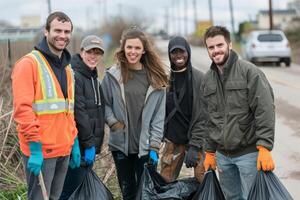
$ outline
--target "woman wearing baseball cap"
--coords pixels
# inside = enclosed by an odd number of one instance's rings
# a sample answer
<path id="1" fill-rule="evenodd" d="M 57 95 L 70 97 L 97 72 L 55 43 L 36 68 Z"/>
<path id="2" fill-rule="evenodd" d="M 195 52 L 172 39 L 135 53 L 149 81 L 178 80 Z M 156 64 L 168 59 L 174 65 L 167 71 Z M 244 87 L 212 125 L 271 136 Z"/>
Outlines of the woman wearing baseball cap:
<path id="1" fill-rule="evenodd" d="M 83 162 L 86 165 L 73 169 L 69 168 L 65 181 L 63 191 L 60 198 L 61 200 L 66 199 L 72 194 L 82 181 L 85 175 L 85 171 L 84 167 L 91 167 L 93 164 L 95 159 L 95 155 L 100 153 L 100 150 L 103 142 L 104 132 L 104 122 L 105 108 L 103 95 L 99 80 L 98 79 L 97 67 L 102 61 L 104 53 L 103 41 L 97 36 L 93 35 L 89 35 L 82 40 L 80 53 L 74 55 L 71 60 L 71 66 L 74 71 L 75 83 L 75 103 L 74 108 L 76 125 L 78 132 L 79 143 Z"/>

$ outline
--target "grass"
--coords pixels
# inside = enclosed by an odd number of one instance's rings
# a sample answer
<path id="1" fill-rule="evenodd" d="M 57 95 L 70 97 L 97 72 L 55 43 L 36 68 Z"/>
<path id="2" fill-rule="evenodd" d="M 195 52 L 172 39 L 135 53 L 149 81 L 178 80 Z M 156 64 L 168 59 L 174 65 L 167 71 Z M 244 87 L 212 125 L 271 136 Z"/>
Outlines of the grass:
<path id="1" fill-rule="evenodd" d="M 17 185 L 16 188 L 12 189 L 1 189 L 0 192 L 0 199 L 3 200 L 26 200 L 27 198 L 27 189 L 26 184 L 19 184 L 21 185 Z"/>

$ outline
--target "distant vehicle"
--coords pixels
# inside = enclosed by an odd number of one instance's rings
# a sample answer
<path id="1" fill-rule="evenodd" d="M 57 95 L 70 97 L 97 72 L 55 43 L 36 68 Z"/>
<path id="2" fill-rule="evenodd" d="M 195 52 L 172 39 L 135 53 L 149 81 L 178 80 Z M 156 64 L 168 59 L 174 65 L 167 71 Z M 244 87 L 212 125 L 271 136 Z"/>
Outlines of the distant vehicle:
<path id="1" fill-rule="evenodd" d="M 290 66 L 291 62 L 291 49 L 288 41 L 284 33 L 280 30 L 258 30 L 256 31 L 252 31 L 247 38 L 243 43 L 242 48 L 242 54 L 245 59 L 249 61 L 254 63 L 271 62 L 275 62 L 279 67 L 282 62 L 288 67 Z"/>

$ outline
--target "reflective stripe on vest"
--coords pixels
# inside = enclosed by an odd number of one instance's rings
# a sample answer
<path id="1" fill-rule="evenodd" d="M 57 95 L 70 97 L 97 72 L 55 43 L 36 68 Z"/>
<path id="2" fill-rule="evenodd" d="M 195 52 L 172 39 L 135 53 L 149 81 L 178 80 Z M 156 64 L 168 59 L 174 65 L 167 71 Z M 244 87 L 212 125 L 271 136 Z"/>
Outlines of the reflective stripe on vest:
<path id="1" fill-rule="evenodd" d="M 35 50 L 33 50 L 29 55 L 33 57 L 36 61 L 38 64 L 38 72 L 41 83 L 42 89 L 42 93 L 43 99 L 41 100 L 35 100 L 32 106 L 35 113 L 39 115 L 44 114 L 53 114 L 65 112 L 73 112 L 74 110 L 74 80 L 72 86 L 71 84 L 72 90 L 71 99 L 59 98 L 58 97 L 54 80 L 51 73 L 50 68 L 45 60 L 45 59 L 41 53 Z M 69 65 L 66 67 L 70 69 L 69 74 L 71 74 L 71 77 L 73 81 L 74 79 L 72 70 Z"/>

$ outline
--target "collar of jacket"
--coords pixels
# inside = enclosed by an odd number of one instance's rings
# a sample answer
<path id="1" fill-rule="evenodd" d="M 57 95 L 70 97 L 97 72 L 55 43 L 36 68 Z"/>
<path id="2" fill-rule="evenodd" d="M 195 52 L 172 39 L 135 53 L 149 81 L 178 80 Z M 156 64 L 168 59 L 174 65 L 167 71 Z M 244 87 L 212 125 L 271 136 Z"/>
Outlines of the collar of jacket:
<path id="1" fill-rule="evenodd" d="M 123 85 L 121 73 L 121 69 L 119 65 L 115 65 L 111 67 L 107 70 L 107 73 L 111 74 L 121 86 L 122 83 Z"/>
<path id="2" fill-rule="evenodd" d="M 92 70 L 83 62 L 83 61 L 80 55 L 81 54 L 76 54 L 72 56 L 71 61 L 71 65 L 74 70 L 80 73 L 86 77 L 89 78 L 97 78 L 98 76 L 96 67 L 94 70 Z"/>
<path id="3" fill-rule="evenodd" d="M 225 77 L 226 77 L 233 65 L 238 59 L 238 55 L 237 54 L 234 50 L 230 50 L 229 56 L 225 64 L 224 63 L 223 73 Z M 218 74 L 218 69 L 216 64 L 213 61 L 210 67 L 212 71 L 213 70 L 217 72 Z"/>
<path id="4" fill-rule="evenodd" d="M 71 58 L 71 56 L 67 49 L 66 48 L 63 50 L 61 58 L 60 58 L 56 55 L 51 52 L 49 48 L 48 44 L 46 40 L 46 37 L 44 37 L 39 44 L 38 44 L 33 48 L 37 50 L 38 50 L 44 54 L 47 58 L 47 59 L 51 59 L 52 62 L 56 64 L 54 65 L 57 67 L 63 67 L 67 66 L 70 62 Z"/>

